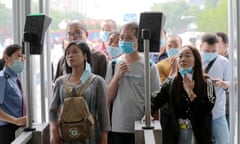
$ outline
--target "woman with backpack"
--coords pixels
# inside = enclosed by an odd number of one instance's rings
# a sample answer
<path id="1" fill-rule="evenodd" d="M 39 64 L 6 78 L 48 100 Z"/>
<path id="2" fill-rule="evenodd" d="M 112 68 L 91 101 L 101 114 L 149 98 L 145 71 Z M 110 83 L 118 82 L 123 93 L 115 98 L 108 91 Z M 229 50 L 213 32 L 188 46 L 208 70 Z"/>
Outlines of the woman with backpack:
<path id="1" fill-rule="evenodd" d="M 178 71 L 177 75 L 169 78 L 162 84 L 160 92 L 152 99 L 152 114 L 166 103 L 168 103 L 169 112 L 168 119 L 166 124 L 165 131 L 163 131 L 167 144 L 191 144 L 192 138 L 194 136 L 197 144 L 212 144 L 211 138 L 212 140 L 211 124 L 212 116 L 211 112 L 215 102 L 216 97 L 212 81 L 204 78 L 201 60 L 201 57 L 197 49 L 191 46 L 183 46 L 179 51 L 179 56 L 171 61 L 172 69 L 171 69 L 173 74 Z"/>
<path id="2" fill-rule="evenodd" d="M 91 71 L 90 49 L 86 43 L 81 41 L 74 41 L 69 44 L 66 49 L 65 52 L 66 68 L 67 74 L 60 77 L 56 80 L 54 88 L 53 98 L 50 105 L 50 125 L 52 137 L 51 142 L 54 144 L 107 144 L 107 133 L 110 129 L 110 125 L 109 116 L 107 105 L 107 88 L 104 79 L 101 77 L 93 74 Z M 82 96 L 86 102 L 88 108 L 90 112 L 93 117 L 93 121 L 91 119 L 81 126 L 87 129 L 89 123 L 94 122 L 94 129 L 92 134 L 78 138 L 77 137 L 83 134 L 78 130 L 82 130 L 80 127 L 80 129 L 69 126 L 70 127 L 69 131 L 63 130 L 64 125 L 68 125 L 62 119 L 64 114 L 68 114 L 75 109 L 69 111 L 68 113 L 63 113 L 68 110 L 66 110 L 66 101 L 79 93 L 81 91 Z M 67 108 L 74 107 L 76 110 L 85 106 L 82 105 L 78 105 L 70 104 Z M 76 117 L 76 114 L 80 119 L 81 115 L 72 113 L 71 117 Z M 71 135 L 69 137 L 65 137 L 67 133 Z M 72 119 L 68 116 L 63 119 Z M 70 93 L 66 90 L 69 89 Z"/>
<path id="3" fill-rule="evenodd" d="M 7 46 L 3 53 L 3 57 L 0 62 L 0 70 L 1 68 L 0 75 L 0 143 L 3 144 L 10 144 L 15 138 L 15 132 L 20 126 L 24 126 L 26 123 L 25 108 L 21 83 L 18 77 L 20 73 L 24 70 L 24 57 L 22 53 L 22 48 L 21 46 L 16 44 L 12 44 L 12 45 Z"/>

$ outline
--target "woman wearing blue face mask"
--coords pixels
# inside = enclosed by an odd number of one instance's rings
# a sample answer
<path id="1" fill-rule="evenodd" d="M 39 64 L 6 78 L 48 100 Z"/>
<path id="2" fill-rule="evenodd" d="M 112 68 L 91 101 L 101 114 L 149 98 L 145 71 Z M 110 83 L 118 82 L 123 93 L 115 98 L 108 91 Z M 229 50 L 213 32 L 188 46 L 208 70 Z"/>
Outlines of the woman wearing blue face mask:
<path id="1" fill-rule="evenodd" d="M 67 86 L 72 90 L 74 87 L 78 93 L 80 91 L 88 80 L 94 75 L 91 71 L 91 67 L 90 50 L 88 46 L 85 42 L 77 41 L 73 42 L 69 43 L 65 51 L 66 70 L 67 74 L 64 75 L 56 80 L 54 89 L 53 94 L 53 98 L 50 104 L 50 108 L 49 112 L 51 133 L 52 135 L 52 140 L 51 140 L 53 144 L 70 144 L 74 143 L 79 144 L 92 144 L 107 143 L 107 135 L 110 128 L 110 124 L 109 115 L 107 107 L 107 88 L 105 82 L 102 77 L 96 75 L 92 81 L 87 87 L 82 94 L 89 107 L 89 111 L 93 114 L 94 120 L 94 129 L 93 136 L 80 142 L 81 141 L 68 141 L 64 140 L 64 138 L 60 136 L 59 129 L 60 126 L 57 123 L 59 116 L 59 111 L 64 102 L 64 99 L 68 98 L 65 90 L 63 87 L 63 80 L 67 80 Z"/>
<path id="2" fill-rule="evenodd" d="M 172 78 L 169 78 L 162 84 L 161 89 L 157 96 L 152 99 L 152 113 L 154 113 L 157 109 L 161 107 L 167 102 L 169 111 L 168 120 L 163 130 L 163 134 L 166 138 L 165 144 L 191 144 L 193 134 L 197 144 L 213 144 L 212 139 L 211 124 L 212 116 L 211 112 L 215 102 L 216 97 L 213 84 L 210 79 L 205 79 L 203 73 L 200 53 L 199 53 L 197 49 L 190 46 L 183 46 L 179 51 L 179 55 L 176 60 L 172 62 L 172 69 L 177 70 L 177 75 Z"/>
<path id="3" fill-rule="evenodd" d="M 25 107 L 25 106 L 21 84 L 18 78 L 18 76 L 24 69 L 24 58 L 22 54 L 22 47 L 16 44 L 12 44 L 14 45 L 10 45 L 4 50 L 3 57 L 0 63 L 1 63 L 0 80 L 0 86 L 1 84 L 0 91 L 0 143 L 7 144 L 11 143 L 15 138 L 15 132 L 20 126 L 24 126 L 26 124 Z"/>

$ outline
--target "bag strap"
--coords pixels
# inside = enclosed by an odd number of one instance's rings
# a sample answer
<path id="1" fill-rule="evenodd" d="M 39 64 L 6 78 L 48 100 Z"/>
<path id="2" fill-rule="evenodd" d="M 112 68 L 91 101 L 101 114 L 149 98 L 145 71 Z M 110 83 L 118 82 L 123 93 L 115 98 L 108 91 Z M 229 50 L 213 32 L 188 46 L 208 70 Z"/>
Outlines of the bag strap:
<path id="1" fill-rule="evenodd" d="M 112 77 L 114 75 L 115 71 L 115 69 L 116 61 L 112 61 L 111 65 L 112 67 Z"/>
<path id="2" fill-rule="evenodd" d="M 68 88 L 67 79 L 65 76 L 62 80 L 63 84 L 63 86 L 65 90 L 67 97 L 70 97 L 71 96 L 71 92 L 69 86 Z"/>
<path id="3" fill-rule="evenodd" d="M 67 96 L 67 97 L 71 97 L 71 95 L 75 95 L 78 94 L 78 96 L 82 96 L 82 94 L 86 88 L 90 85 L 91 82 L 95 79 L 96 75 L 93 74 L 88 80 L 82 87 L 81 89 L 77 94 L 76 91 L 75 86 L 72 90 L 72 92 L 68 86 L 66 77 L 62 79 L 64 88 L 66 92 Z"/>
<path id="4" fill-rule="evenodd" d="M 169 95 L 171 98 L 172 93 L 172 89 L 174 78 L 169 78 L 170 83 L 169 86 L 170 86 L 169 91 Z"/>
<path id="5" fill-rule="evenodd" d="M 215 58 L 211 61 L 209 63 L 205 69 L 205 73 L 208 73 L 214 62 L 216 61 L 217 57 Z"/>
<path id="6" fill-rule="evenodd" d="M 215 100 L 214 92 L 214 88 L 212 80 L 208 79 L 206 79 L 207 85 L 207 93 L 209 101 L 214 104 Z"/>
<path id="7" fill-rule="evenodd" d="M 78 93 L 79 96 L 82 96 L 82 94 L 85 90 L 91 83 L 95 78 L 96 76 L 94 73 L 88 80 Z"/>

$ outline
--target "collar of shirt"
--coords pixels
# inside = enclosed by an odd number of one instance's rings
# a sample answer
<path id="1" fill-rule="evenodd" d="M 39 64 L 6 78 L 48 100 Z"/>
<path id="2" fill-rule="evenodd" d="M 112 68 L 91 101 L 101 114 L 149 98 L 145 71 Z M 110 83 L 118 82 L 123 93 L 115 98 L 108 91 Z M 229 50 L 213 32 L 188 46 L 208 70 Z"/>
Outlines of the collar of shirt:
<path id="1" fill-rule="evenodd" d="M 5 66 L 3 70 L 4 71 L 4 75 L 8 77 L 8 78 L 11 77 L 11 79 L 17 80 L 18 75 L 15 74 L 10 68 Z"/>

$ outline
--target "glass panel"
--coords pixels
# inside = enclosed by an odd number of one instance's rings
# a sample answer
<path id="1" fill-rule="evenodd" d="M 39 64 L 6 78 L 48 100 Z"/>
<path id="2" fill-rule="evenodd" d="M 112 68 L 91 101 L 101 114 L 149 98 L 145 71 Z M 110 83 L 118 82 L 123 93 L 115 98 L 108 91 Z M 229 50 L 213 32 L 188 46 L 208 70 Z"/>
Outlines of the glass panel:
<path id="1" fill-rule="evenodd" d="M 221 23 L 221 29 L 215 29 L 216 25 L 213 27 L 210 26 L 210 20 L 217 21 L 217 17 L 215 15 L 213 20 L 210 15 L 205 15 L 201 18 L 200 14 L 205 10 L 211 10 L 219 7 L 211 7 L 217 4 L 213 2 L 225 2 L 228 0 L 217 0 L 206 3 L 202 1 L 187 0 L 187 4 L 185 1 L 169 0 L 162 0 L 160 3 L 159 0 L 131 0 L 133 1 L 125 0 L 50 0 L 50 16 L 53 20 L 50 29 L 50 46 L 47 48 L 51 48 L 52 52 L 51 60 L 53 64 L 55 72 L 57 62 L 63 54 L 63 42 L 65 38 L 65 29 L 68 22 L 72 20 L 81 20 L 87 25 L 89 33 L 89 42 L 94 46 L 99 45 L 99 33 L 101 22 L 105 19 L 112 19 L 116 21 L 119 29 L 125 23 L 131 21 L 138 21 L 140 12 L 149 11 L 163 11 L 167 16 L 167 20 L 164 28 L 166 29 L 168 34 L 180 34 L 183 38 L 184 44 L 193 43 L 198 47 L 197 39 L 200 35 L 202 31 L 208 31 L 212 32 L 221 31 L 227 32 L 225 23 Z M 13 42 L 12 21 L 12 0 L 0 0 L 0 55 L 2 55 L 2 51 L 5 47 Z M 38 123 L 41 119 L 41 109 L 36 109 L 41 107 L 40 98 L 41 94 L 40 77 L 40 56 L 33 56 L 33 74 L 34 87 L 33 105 L 36 110 L 34 113 L 34 120 Z M 232 119 L 232 124 L 231 128 L 237 128 L 237 117 L 235 114 L 237 113 L 238 99 L 238 85 L 232 82 L 233 87 L 232 94 L 234 98 L 231 105 L 233 114 Z M 237 61 L 238 61 L 236 41 L 237 41 L 236 35 L 234 32 L 233 38 L 234 40 L 232 52 L 232 64 L 233 68 L 231 73 L 233 76 L 232 81 L 238 81 L 237 72 Z M 31 13 L 39 13 L 39 0 L 31 0 Z M 208 22 L 202 23 L 204 19 Z M 238 135 L 234 132 L 230 134 Z M 226 22 L 227 17 L 223 20 Z M 138 6 L 132 6 L 138 4 Z M 171 6 L 171 9 L 167 7 Z M 236 27 L 238 26 L 234 25 L 232 26 Z M 211 28 L 210 30 L 205 28 Z M 235 28 L 233 31 L 237 31 Z M 216 6 L 220 6 L 220 4 Z M 232 17 L 236 17 L 236 15 Z M 220 22 L 212 22 L 216 23 Z"/>
<path id="2" fill-rule="evenodd" d="M 34 82 L 32 82 L 34 86 L 33 85 L 32 90 L 34 94 L 32 97 L 33 101 L 33 118 L 36 123 L 38 123 L 42 122 L 42 116 L 41 114 L 43 109 L 42 105 L 42 101 L 41 96 L 43 92 L 42 93 L 41 84 L 41 73 L 40 75 L 41 69 L 40 55 L 31 55 L 32 62 L 31 60 L 32 67 L 33 81 Z M 35 14 L 40 13 L 39 6 L 40 8 L 40 5 L 39 0 L 32 0 L 31 3 L 31 14 Z M 47 65 L 45 64 L 44 64 L 45 66 Z M 47 72 L 44 73 L 47 74 Z M 45 69 L 46 71 L 46 68 Z"/>
<path id="3" fill-rule="evenodd" d="M 238 123 L 239 125 L 238 118 L 239 118 L 238 114 L 239 100 L 238 96 L 239 94 L 238 90 L 239 84 L 238 86 L 239 78 L 239 70 L 238 66 L 239 58 L 239 43 L 238 38 L 240 33 L 239 32 L 240 28 L 239 24 L 240 20 L 236 18 L 239 18 L 239 7 L 240 9 L 239 1 L 237 0 L 230 0 L 229 3 L 229 9 L 230 17 L 229 21 L 230 25 L 229 24 L 230 36 L 230 46 L 229 44 L 230 51 L 231 57 L 230 55 L 231 65 L 231 85 L 232 87 L 230 89 L 230 135 L 231 139 L 230 143 L 234 143 L 235 144 L 239 143 L 239 136 L 238 138 L 239 132 L 239 128 Z M 238 5 L 237 3 L 238 1 Z"/>
<path id="4" fill-rule="evenodd" d="M 13 43 L 13 32 L 12 27 L 13 23 L 13 19 L 10 19 L 13 17 L 12 8 L 12 0 L 7 1 L 5 0 L 0 0 L 0 20 L 1 18 L 0 25 L 0 57 L 2 57 L 2 53 L 6 46 Z"/>

